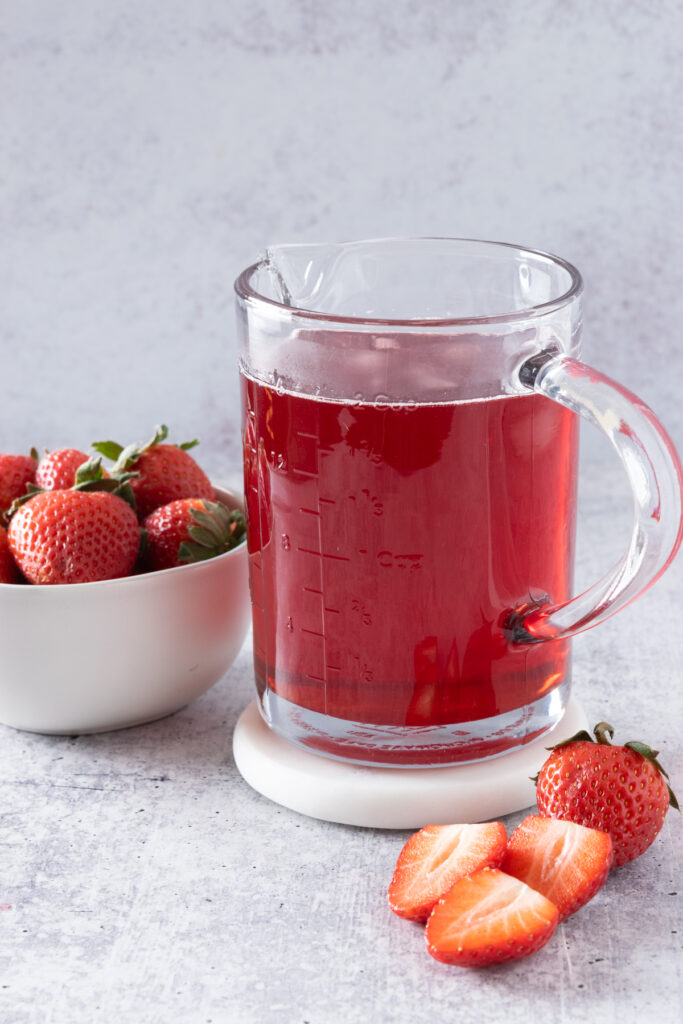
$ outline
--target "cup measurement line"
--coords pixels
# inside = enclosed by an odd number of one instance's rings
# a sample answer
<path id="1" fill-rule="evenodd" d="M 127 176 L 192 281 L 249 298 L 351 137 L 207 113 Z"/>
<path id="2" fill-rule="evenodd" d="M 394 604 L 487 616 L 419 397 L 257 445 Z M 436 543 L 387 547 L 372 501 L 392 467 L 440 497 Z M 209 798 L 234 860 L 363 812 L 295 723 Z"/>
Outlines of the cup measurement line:
<path id="1" fill-rule="evenodd" d="M 327 625 L 326 616 L 333 614 L 340 614 L 339 610 L 326 605 L 324 595 L 325 587 L 324 574 L 325 558 L 330 561 L 349 562 L 347 557 L 326 552 L 323 536 L 324 517 L 322 513 L 335 504 L 334 500 L 323 498 L 318 493 L 313 500 L 313 508 L 308 505 L 299 507 L 299 515 L 312 516 L 317 523 L 318 544 L 317 549 L 299 544 L 297 548 L 300 552 L 313 555 L 320 560 L 320 587 L 304 587 L 303 590 L 319 598 L 321 607 L 319 631 L 301 627 L 301 633 L 319 638 L 322 644 L 322 676 L 309 675 L 310 678 L 323 683 L 324 705 L 326 714 L 328 701 L 327 686 L 329 671 L 340 671 L 339 667 L 328 664 L 327 641 Z M 307 464 L 315 466 L 315 471 L 301 467 L 293 467 L 294 473 L 309 480 L 315 480 L 320 490 L 321 457 L 332 455 L 335 449 L 320 443 L 320 439 L 316 434 L 305 431 L 297 431 L 297 437 L 304 452 L 307 448 L 313 460 Z"/>
<path id="2" fill-rule="evenodd" d="M 351 561 L 347 556 L 336 555 L 298 546 L 296 547 L 299 552 L 311 554 L 320 558 L 326 558 L 341 561 Z M 323 592 L 310 590 L 312 592 L 321 593 Z M 308 590 L 311 588 L 302 588 Z"/>

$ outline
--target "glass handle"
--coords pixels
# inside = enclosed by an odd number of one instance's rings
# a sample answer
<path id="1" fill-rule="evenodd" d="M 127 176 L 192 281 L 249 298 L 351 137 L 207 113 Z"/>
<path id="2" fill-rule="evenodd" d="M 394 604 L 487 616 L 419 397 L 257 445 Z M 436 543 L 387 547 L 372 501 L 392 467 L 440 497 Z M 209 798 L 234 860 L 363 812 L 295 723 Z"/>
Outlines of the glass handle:
<path id="1" fill-rule="evenodd" d="M 544 351 L 526 360 L 516 372 L 514 391 L 532 390 L 548 397 L 580 415 L 603 431 L 615 449 L 626 471 L 633 493 L 635 518 L 630 544 L 623 558 L 601 579 L 579 596 L 562 604 L 538 603 L 511 613 L 506 624 L 508 637 L 514 642 L 523 643 L 569 637 L 594 626 L 627 605 L 652 584 L 670 565 L 683 539 L 683 468 L 671 440 L 651 410 L 638 397 L 604 375 L 578 361 L 551 351 Z"/>

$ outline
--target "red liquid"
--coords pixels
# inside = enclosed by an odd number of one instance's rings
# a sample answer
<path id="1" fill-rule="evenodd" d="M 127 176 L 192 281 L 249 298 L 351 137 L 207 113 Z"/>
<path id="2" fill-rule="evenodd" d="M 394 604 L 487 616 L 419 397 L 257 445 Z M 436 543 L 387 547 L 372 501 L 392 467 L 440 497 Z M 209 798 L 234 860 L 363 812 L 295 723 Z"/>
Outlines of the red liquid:
<path id="1" fill-rule="evenodd" d="M 504 397 L 460 403 L 407 406 L 351 405 L 280 392 L 242 377 L 245 424 L 245 480 L 257 685 L 301 707 L 353 722 L 420 727 L 480 720 L 531 704 L 564 681 L 570 648 L 566 640 L 519 646 L 507 642 L 502 626 L 509 611 L 544 595 L 557 602 L 571 596 L 576 490 L 577 417 L 543 396 Z"/>

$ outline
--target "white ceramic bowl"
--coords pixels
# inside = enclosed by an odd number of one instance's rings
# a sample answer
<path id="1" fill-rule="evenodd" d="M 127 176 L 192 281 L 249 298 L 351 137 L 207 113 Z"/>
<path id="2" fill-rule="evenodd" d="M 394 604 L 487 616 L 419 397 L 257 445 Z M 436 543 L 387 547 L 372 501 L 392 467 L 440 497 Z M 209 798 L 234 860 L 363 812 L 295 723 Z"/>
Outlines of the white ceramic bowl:
<path id="1" fill-rule="evenodd" d="M 63 734 L 105 731 L 148 722 L 174 712 L 202 694 L 220 679 L 236 657 L 248 629 L 250 615 L 246 542 L 214 559 L 175 568 L 116 580 L 70 585 L 42 586 L 0 584 L 0 722 L 20 729 L 44 733 Z M 230 508 L 243 508 L 241 501 L 232 493 L 217 489 L 217 498 Z"/>

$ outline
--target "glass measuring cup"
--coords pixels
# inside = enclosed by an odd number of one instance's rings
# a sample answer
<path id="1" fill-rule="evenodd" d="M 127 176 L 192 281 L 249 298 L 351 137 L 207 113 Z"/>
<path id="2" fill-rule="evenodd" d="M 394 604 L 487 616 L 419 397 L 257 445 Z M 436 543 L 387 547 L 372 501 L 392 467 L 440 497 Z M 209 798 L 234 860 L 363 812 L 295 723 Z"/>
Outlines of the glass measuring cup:
<path id="1" fill-rule="evenodd" d="M 312 751 L 355 762 L 411 767 L 466 762 L 504 753 L 550 730 L 564 713 L 571 685 L 570 638 L 624 607 L 664 572 L 680 545 L 683 471 L 670 440 L 650 409 L 619 385 L 579 361 L 582 281 L 577 270 L 563 259 L 499 243 L 452 239 L 390 239 L 332 245 L 278 246 L 242 273 L 236 282 L 243 410 L 245 481 L 256 684 L 261 714 L 275 731 Z M 572 597 L 578 444 L 578 413 L 600 428 L 614 445 L 632 485 L 635 515 L 631 544 L 620 562 L 585 593 Z"/>

